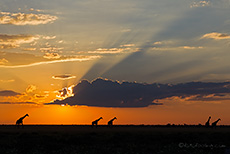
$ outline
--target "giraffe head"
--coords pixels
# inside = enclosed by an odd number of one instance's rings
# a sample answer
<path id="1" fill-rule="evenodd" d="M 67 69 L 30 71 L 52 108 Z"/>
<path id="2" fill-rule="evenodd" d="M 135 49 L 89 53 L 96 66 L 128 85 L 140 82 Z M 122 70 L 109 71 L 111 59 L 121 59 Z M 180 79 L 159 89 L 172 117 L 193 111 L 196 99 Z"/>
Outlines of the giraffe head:
<path id="1" fill-rule="evenodd" d="M 99 119 L 103 119 L 101 116 Z"/>
<path id="2" fill-rule="evenodd" d="M 28 116 L 29 117 L 28 113 L 27 115 L 26 113 L 25 117 Z"/>
<path id="3" fill-rule="evenodd" d="M 115 116 L 114 119 L 117 119 Z"/>

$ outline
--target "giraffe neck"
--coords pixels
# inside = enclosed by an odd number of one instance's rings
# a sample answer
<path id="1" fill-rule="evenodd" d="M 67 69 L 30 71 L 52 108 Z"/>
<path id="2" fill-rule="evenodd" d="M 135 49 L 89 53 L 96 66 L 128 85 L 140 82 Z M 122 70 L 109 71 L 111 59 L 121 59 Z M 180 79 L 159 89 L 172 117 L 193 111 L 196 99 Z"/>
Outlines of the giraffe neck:
<path id="1" fill-rule="evenodd" d="M 219 118 L 218 120 L 213 123 L 216 124 L 221 120 Z"/>
<path id="2" fill-rule="evenodd" d="M 26 115 L 21 118 L 23 119 L 28 115 Z"/>

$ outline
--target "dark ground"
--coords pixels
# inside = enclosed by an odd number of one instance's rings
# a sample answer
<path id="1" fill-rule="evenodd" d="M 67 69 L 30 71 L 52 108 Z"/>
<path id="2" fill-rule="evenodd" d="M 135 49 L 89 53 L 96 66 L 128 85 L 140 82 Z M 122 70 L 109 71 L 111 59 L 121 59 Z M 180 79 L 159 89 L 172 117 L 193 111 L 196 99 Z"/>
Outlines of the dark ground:
<path id="1" fill-rule="evenodd" d="M 24 128 L 16 128 L 16 126 L 10 125 L 0 125 L 0 154 L 105 154 L 173 154 L 171 153 L 182 154 L 230 154 L 230 127 L 226 127 L 209 128 L 189 126 L 174 126 L 169 127 L 163 126 L 114 126 L 113 128 L 109 128 L 106 126 L 98 126 L 96 129 L 89 126 L 72 125 L 68 126 L 62 125 L 57 126 L 33 125 L 24 126 Z"/>

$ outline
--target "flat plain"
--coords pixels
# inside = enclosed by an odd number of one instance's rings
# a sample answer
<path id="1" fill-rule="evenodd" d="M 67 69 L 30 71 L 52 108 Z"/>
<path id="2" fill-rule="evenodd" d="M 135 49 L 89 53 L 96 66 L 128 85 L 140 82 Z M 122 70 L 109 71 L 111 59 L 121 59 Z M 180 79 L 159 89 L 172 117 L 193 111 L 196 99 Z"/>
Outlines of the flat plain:
<path id="1" fill-rule="evenodd" d="M 230 126 L 224 126 L 213 128 L 207 128 L 199 126 L 161 126 L 139 125 L 141 126 L 133 125 L 117 125 L 112 127 L 104 126 L 93 127 L 88 125 L 26 125 L 23 127 L 18 128 L 13 125 L 0 125 L 0 153 L 7 154 L 7 153 L 12 154 L 101 154 L 105 153 L 112 154 L 166 154 L 174 153 L 181 154 L 230 154 Z"/>

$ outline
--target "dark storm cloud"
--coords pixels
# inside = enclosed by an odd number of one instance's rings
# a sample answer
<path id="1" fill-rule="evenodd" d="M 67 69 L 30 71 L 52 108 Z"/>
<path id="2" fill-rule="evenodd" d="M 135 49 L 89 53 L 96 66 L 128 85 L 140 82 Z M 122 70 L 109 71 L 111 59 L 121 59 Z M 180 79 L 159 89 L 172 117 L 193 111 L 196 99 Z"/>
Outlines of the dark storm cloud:
<path id="1" fill-rule="evenodd" d="M 192 82 L 173 85 L 165 84 L 148 84 L 132 82 L 122 82 L 122 83 L 115 81 L 104 79 L 99 78 L 90 83 L 86 80 L 83 80 L 73 88 L 74 96 L 67 98 L 63 100 L 57 100 L 53 102 L 46 104 L 58 104 L 81 105 L 103 107 L 146 107 L 150 105 L 162 105 L 157 103 L 155 104 L 156 100 L 176 96 L 183 98 L 196 95 L 201 97 L 213 94 L 220 96 L 222 94 L 230 93 L 230 82 L 217 83 L 201 82 Z"/>
<path id="2" fill-rule="evenodd" d="M 0 96 L 14 96 L 19 95 L 21 94 L 10 90 L 3 90 L 5 91 L 0 91 Z"/>

